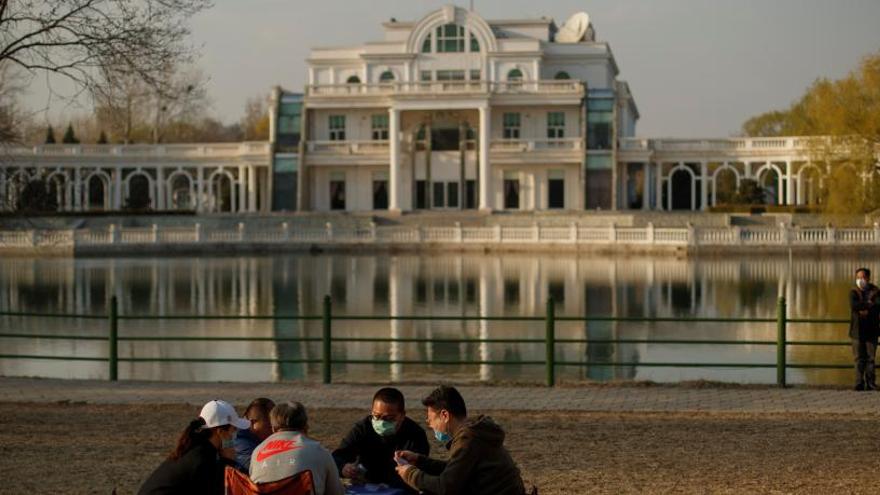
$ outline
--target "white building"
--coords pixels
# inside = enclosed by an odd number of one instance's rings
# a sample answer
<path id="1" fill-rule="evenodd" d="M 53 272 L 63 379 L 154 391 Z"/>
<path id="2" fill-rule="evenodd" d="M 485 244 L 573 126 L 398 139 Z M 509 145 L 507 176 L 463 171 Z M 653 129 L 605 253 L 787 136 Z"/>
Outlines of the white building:
<path id="1" fill-rule="evenodd" d="M 627 83 L 618 79 L 619 70 L 609 44 L 598 40 L 587 14 L 577 14 L 560 26 L 551 19 L 487 20 L 472 11 L 448 5 L 414 22 L 384 22 L 384 39 L 356 46 L 314 48 L 308 60 L 308 79 L 304 94 L 274 90 L 269 143 L 158 145 L 51 145 L 0 151 L 0 209 L 14 209 L 26 184 L 40 178 L 60 211 L 116 210 L 128 207 L 211 212 L 328 211 L 503 210 L 701 210 L 726 201 L 743 179 L 755 179 L 764 189 L 766 203 L 785 205 L 814 204 L 830 164 L 810 162 L 810 143 L 804 138 L 644 139 L 634 137 L 639 113 Z"/>
<path id="2" fill-rule="evenodd" d="M 607 208 L 617 207 L 615 159 L 617 137 L 633 136 L 638 112 L 626 83 L 617 79 L 618 69 L 609 44 L 596 40 L 586 15 L 573 18 L 563 33 L 552 19 L 487 20 L 472 11 L 448 5 L 415 22 L 390 21 L 383 24 L 384 39 L 357 46 L 314 48 L 307 62 L 309 79 L 304 101 L 304 139 L 299 196 L 299 209 L 357 211 L 387 209 L 394 211 L 437 209 L 523 210 Z"/>

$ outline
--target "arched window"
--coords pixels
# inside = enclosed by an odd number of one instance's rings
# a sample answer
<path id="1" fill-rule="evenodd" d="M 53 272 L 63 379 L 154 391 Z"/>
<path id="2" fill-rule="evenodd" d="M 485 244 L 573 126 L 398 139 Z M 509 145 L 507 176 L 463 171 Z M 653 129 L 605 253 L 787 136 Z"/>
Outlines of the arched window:
<path id="1" fill-rule="evenodd" d="M 565 71 L 558 71 L 554 77 L 555 80 L 570 80 L 571 78 L 569 74 Z"/>
<path id="2" fill-rule="evenodd" d="M 395 80 L 395 77 L 392 71 L 388 70 L 385 70 L 380 76 L 380 82 L 391 82 Z"/>
<path id="3" fill-rule="evenodd" d="M 348 77 L 348 78 L 346 82 L 348 84 L 358 84 L 361 82 L 360 78 L 356 75 L 355 75 Z"/>
<path id="4" fill-rule="evenodd" d="M 428 35 L 423 42 L 421 52 L 424 53 L 431 53 L 432 49 L 432 39 L 431 35 Z"/>
<path id="5" fill-rule="evenodd" d="M 465 31 L 464 27 L 453 23 L 440 26 L 436 29 L 437 41 L 437 53 L 460 53 L 465 51 Z"/>
<path id="6" fill-rule="evenodd" d="M 470 33 L 470 52 L 474 53 L 479 52 L 480 52 L 480 45 L 479 41 L 473 33 Z"/>
<path id="7" fill-rule="evenodd" d="M 521 82 L 523 79 L 523 74 L 521 70 L 517 68 L 514 68 L 509 71 L 507 75 L 507 80 L 513 82 Z"/>

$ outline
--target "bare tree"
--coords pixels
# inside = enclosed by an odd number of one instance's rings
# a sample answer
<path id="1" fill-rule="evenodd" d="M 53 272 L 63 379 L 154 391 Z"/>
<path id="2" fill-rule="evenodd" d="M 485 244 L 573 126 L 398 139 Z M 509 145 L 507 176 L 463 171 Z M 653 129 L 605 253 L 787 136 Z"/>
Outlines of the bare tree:
<path id="1" fill-rule="evenodd" d="M 135 76 L 158 92 L 170 90 L 164 71 L 170 63 L 186 63 L 191 61 L 195 50 L 186 43 L 190 31 L 187 18 L 211 6 L 210 0 L 0 0 L 0 65 L 11 63 L 31 73 L 52 73 L 71 79 L 81 90 L 93 89 L 101 79 L 101 70 L 106 68 Z"/>

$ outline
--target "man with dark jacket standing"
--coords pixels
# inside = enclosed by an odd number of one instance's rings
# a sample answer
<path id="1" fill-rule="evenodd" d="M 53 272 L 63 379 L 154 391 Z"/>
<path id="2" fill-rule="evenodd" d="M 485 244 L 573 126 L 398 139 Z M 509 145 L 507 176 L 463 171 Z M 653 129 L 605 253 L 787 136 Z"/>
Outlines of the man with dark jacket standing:
<path id="1" fill-rule="evenodd" d="M 395 454 L 398 463 L 397 472 L 410 486 L 428 494 L 441 495 L 524 495 L 525 491 L 519 470 L 508 452 L 503 446 L 505 434 L 501 427 L 490 418 L 482 415 L 475 418 L 468 418 L 464 399 L 454 387 L 440 386 L 421 402 L 427 407 L 427 424 L 433 430 L 436 439 L 445 444 L 450 453 L 449 461 L 436 460 L 412 452 L 402 451 Z"/>
<path id="2" fill-rule="evenodd" d="M 394 453 L 401 450 L 413 451 L 419 454 L 428 455 L 430 450 L 425 430 L 406 415 L 404 395 L 396 388 L 387 387 L 379 390 L 374 395 L 370 414 L 356 423 L 332 455 L 342 477 L 362 480 L 371 483 L 382 483 L 409 491 L 413 490 L 397 475 Z"/>
<path id="3" fill-rule="evenodd" d="M 856 380 L 855 391 L 876 390 L 875 375 L 875 361 L 878 338 L 880 334 L 880 289 L 870 282 L 870 270 L 866 268 L 859 268 L 856 272 L 856 287 L 850 291 L 851 319 L 849 335 L 852 340 L 852 345 L 856 371 Z"/>

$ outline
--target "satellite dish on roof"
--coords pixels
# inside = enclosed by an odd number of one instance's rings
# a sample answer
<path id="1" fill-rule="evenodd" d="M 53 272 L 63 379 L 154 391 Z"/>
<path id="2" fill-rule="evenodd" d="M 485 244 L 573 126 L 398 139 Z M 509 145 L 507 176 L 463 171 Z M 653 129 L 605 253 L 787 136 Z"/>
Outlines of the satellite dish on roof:
<path id="1" fill-rule="evenodd" d="M 555 40 L 559 43 L 577 43 L 584 40 L 589 33 L 591 38 L 592 28 L 590 24 L 590 19 L 588 14 L 584 12 L 580 12 L 571 16 L 563 25 L 556 34 Z"/>

